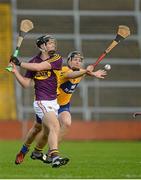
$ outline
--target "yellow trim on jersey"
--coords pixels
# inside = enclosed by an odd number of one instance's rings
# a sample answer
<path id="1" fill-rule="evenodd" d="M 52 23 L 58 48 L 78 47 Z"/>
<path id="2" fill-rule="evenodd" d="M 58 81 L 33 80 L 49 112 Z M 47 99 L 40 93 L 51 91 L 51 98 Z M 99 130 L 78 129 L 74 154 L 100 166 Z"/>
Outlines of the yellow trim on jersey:
<path id="1" fill-rule="evenodd" d="M 55 56 L 47 61 L 50 62 L 48 63 L 53 62 L 59 60 L 61 57 L 59 54 L 55 54 Z"/>
<path id="2" fill-rule="evenodd" d="M 54 70 L 52 71 L 56 74 L 57 82 L 57 94 L 59 94 L 59 90 L 60 82 L 61 70 Z"/>

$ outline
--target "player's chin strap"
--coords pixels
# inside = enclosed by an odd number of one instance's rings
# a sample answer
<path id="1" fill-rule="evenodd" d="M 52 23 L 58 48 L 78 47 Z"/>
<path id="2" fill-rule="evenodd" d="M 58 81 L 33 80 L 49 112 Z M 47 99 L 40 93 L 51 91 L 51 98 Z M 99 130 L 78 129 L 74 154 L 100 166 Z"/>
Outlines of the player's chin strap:
<path id="1" fill-rule="evenodd" d="M 43 44 L 41 49 L 41 47 L 39 47 L 39 48 L 41 52 L 47 52 L 47 48 L 45 44 Z"/>

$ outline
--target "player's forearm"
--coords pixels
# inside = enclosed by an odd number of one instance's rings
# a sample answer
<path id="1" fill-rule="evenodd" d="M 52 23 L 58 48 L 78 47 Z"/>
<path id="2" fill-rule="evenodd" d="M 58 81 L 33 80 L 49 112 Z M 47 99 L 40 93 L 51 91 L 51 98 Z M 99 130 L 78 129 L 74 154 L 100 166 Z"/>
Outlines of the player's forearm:
<path id="1" fill-rule="evenodd" d="M 66 78 L 71 78 L 72 79 L 80 77 L 84 75 L 85 73 L 86 75 L 87 70 L 84 69 L 79 71 L 74 71 L 66 74 Z"/>
<path id="2" fill-rule="evenodd" d="M 47 70 L 51 69 L 51 67 L 50 63 L 46 62 L 38 63 L 30 63 L 22 62 L 20 66 L 25 69 L 33 71 L 36 71 Z"/>
<path id="3" fill-rule="evenodd" d="M 25 88 L 30 86 L 30 81 L 29 81 L 24 77 L 17 71 L 14 73 L 17 80 L 21 86 Z"/>

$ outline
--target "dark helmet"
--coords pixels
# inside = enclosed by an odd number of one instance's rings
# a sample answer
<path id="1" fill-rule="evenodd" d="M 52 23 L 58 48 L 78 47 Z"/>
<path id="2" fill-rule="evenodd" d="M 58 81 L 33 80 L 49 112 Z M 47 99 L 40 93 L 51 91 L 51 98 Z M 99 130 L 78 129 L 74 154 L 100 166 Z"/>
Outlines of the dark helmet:
<path id="1" fill-rule="evenodd" d="M 49 35 L 44 35 L 40 37 L 36 40 L 36 45 L 40 48 L 41 45 L 45 43 L 46 44 L 50 39 L 54 39 L 55 41 L 55 38 L 53 36 Z"/>
<path id="2" fill-rule="evenodd" d="M 77 51 L 73 51 L 69 53 L 67 59 L 67 63 L 70 59 L 71 61 L 73 57 L 74 58 L 75 55 L 80 55 L 81 59 L 83 59 L 83 56 L 81 52 Z"/>

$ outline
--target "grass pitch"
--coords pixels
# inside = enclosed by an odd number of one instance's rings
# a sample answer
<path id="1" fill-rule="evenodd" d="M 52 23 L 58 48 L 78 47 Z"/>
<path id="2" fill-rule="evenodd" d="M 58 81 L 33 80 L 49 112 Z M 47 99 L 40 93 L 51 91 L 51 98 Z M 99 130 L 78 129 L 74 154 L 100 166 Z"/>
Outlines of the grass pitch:
<path id="1" fill-rule="evenodd" d="M 61 154 L 68 156 L 71 160 L 69 164 L 56 169 L 51 168 L 51 166 L 43 163 L 40 161 L 30 159 L 30 155 L 31 151 L 27 155 L 24 162 L 20 165 L 15 165 L 14 162 L 16 153 L 18 152 L 22 144 L 22 141 L 0 141 L 0 150 L 1 154 L 0 161 L 0 178 L 3 179 L 47 179 L 52 179 L 50 178 L 59 179 L 76 179 L 74 178 L 81 179 L 114 179 L 116 178 L 121 179 L 126 179 L 130 178 L 134 179 L 136 178 L 141 179 L 141 142 L 99 142 L 95 141 L 87 142 L 63 142 L 60 147 Z M 31 150 L 33 149 L 32 145 Z"/>

